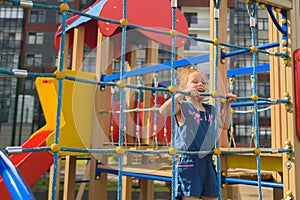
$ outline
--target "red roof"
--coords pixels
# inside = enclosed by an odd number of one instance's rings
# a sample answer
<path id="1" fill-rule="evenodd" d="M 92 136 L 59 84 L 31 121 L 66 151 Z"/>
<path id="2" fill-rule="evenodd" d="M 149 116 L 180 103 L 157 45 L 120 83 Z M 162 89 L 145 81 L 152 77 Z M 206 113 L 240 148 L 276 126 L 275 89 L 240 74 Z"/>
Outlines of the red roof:
<path id="1" fill-rule="evenodd" d="M 169 0 L 127 0 L 127 8 L 126 12 L 127 14 L 126 18 L 129 23 L 142 27 L 169 32 L 172 28 L 172 10 Z M 121 27 L 117 24 L 94 20 L 83 16 L 75 15 L 67 20 L 67 26 L 66 31 L 70 34 L 69 47 L 73 46 L 73 41 L 74 27 L 81 26 L 85 26 L 85 35 L 84 42 L 91 48 L 95 48 L 97 45 L 97 33 L 99 29 L 104 36 L 115 38 L 116 41 L 120 41 L 121 35 Z M 120 21 L 123 17 L 123 1 L 117 0 L 99 0 L 82 12 L 100 17 Z M 139 39 L 145 37 L 166 45 L 171 46 L 172 42 L 170 35 L 156 33 L 138 29 L 129 29 L 128 27 L 127 41 L 134 44 Z M 179 34 L 188 35 L 188 25 L 186 19 L 179 9 L 176 9 L 176 29 Z M 55 45 L 58 50 L 59 48 L 62 26 L 60 25 L 56 32 L 55 39 Z M 183 38 L 177 37 L 176 42 L 176 47 L 182 46 L 187 40 Z"/>

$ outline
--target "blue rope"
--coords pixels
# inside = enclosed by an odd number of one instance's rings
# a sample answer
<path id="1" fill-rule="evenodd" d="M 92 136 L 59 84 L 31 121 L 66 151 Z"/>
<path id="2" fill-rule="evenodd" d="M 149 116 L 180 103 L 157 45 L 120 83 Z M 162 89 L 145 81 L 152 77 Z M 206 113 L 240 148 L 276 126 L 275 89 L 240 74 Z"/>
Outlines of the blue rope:
<path id="1" fill-rule="evenodd" d="M 136 136 L 138 143 L 139 147 L 141 144 L 140 129 L 140 112 L 137 113 L 136 122 Z M 137 90 L 137 97 L 138 95 L 137 102 L 137 108 L 140 108 L 141 106 L 141 90 L 139 90 L 141 89 Z M 141 80 L 137 80 L 137 86 L 140 86 L 141 84 Z M 141 78 L 140 76 L 139 78 Z"/>
<path id="2" fill-rule="evenodd" d="M 214 91 L 217 92 L 218 90 L 218 66 L 219 58 L 218 60 L 219 52 L 219 45 L 217 44 L 215 44 L 215 49 L 214 76 Z M 218 99 L 220 98 L 216 97 L 218 98 L 214 98 L 215 112 L 215 132 L 216 130 L 215 136 L 216 144 L 216 148 L 219 148 L 219 141 L 218 136 L 219 138 L 218 129 L 219 124 L 218 121 L 219 118 L 218 113 Z M 217 177 L 219 192 L 219 200 L 223 199 L 222 198 L 221 183 L 221 169 L 220 171 L 221 166 L 220 155 L 216 155 L 217 161 Z M 215 39 L 219 39 L 219 16 L 214 16 L 215 28 Z M 213 14 L 217 15 L 215 14 L 219 15 L 219 8 L 220 6 L 221 0 L 218 0 L 217 4 L 214 5 L 215 12 L 218 12 Z"/>
<path id="3" fill-rule="evenodd" d="M 59 79 L 58 82 L 58 102 L 56 116 L 56 125 L 54 139 L 54 144 L 59 144 L 60 128 L 61 115 L 62 101 L 62 100 L 63 79 Z M 52 183 L 52 200 L 56 200 L 57 183 L 56 185 L 58 173 L 59 152 L 54 152 L 53 176 Z M 60 47 L 60 54 L 61 58 L 65 58 L 64 57 L 65 52 L 64 51 L 66 35 L 66 28 L 67 12 L 63 10 L 62 17 L 62 33 Z M 64 63 L 64 59 L 60 59 L 60 63 L 58 67 L 59 72 L 62 72 L 63 70 Z M 64 0 L 65 5 L 67 2 L 67 0 Z"/>
<path id="4" fill-rule="evenodd" d="M 252 2 L 248 4 L 247 8 L 248 14 L 250 18 L 250 22 L 254 22 L 250 24 L 251 33 L 252 39 L 251 37 L 252 46 L 256 46 L 256 40 L 255 23 L 255 18 L 257 10 L 257 4 Z M 254 108 L 255 112 L 252 115 L 252 126 L 255 130 L 255 147 L 259 149 L 259 127 L 258 110 L 258 106 L 257 101 L 254 101 Z M 256 69 L 257 65 L 257 52 L 253 52 L 253 74 L 252 72 L 253 79 L 253 83 L 252 94 L 257 94 L 257 73 Z M 257 166 L 257 171 L 258 187 L 259 199 L 262 200 L 262 196 L 261 175 L 261 169 L 260 154 L 256 154 Z"/>
<path id="5" fill-rule="evenodd" d="M 175 86 L 175 60 L 176 40 L 176 36 L 172 36 L 172 40 L 171 57 L 171 86 Z M 171 147 L 174 148 L 175 148 L 175 103 L 175 95 L 173 92 L 171 97 L 172 99 L 172 104 L 171 109 L 172 113 L 171 118 L 171 138 L 172 136 Z M 172 200 L 175 200 L 176 195 L 175 190 L 175 186 L 176 168 L 175 164 L 176 162 L 175 158 L 177 157 L 174 155 L 172 155 Z M 172 30 L 176 30 L 176 8 L 174 5 L 170 5 L 172 6 Z M 177 0 L 171 0 L 171 4 L 172 4 L 176 2 L 176 7 L 177 5 Z"/>
<path id="6" fill-rule="evenodd" d="M 119 134 L 119 147 L 123 148 L 123 139 L 124 115 L 123 111 L 125 106 L 124 104 L 125 100 L 125 97 L 124 88 L 120 88 L 120 105 Z M 120 77 L 120 81 L 124 81 L 125 62 L 126 46 L 126 26 L 122 26 L 122 38 L 121 57 L 121 62 Z M 123 155 L 119 153 L 118 170 L 118 200 L 122 200 L 122 181 Z M 127 0 L 123 0 L 123 19 L 127 21 Z"/>
<path id="7" fill-rule="evenodd" d="M 153 116 L 154 117 L 153 122 L 153 128 L 155 143 L 156 147 L 158 146 L 157 135 L 158 134 L 157 131 L 157 113 L 158 112 L 154 111 Z M 156 88 L 158 87 L 158 74 L 156 73 L 153 74 L 154 78 L 153 80 L 154 88 Z M 152 107 L 156 108 L 157 104 L 157 97 L 158 95 L 157 90 L 155 90 L 154 95 L 154 106 Z"/>
<path id="8" fill-rule="evenodd" d="M 103 153 L 101 154 L 108 153 L 106 154 L 116 153 L 116 149 L 86 149 L 67 147 L 61 147 L 61 151 L 66 152 L 90 153 Z M 153 155 L 168 154 L 169 150 L 168 149 L 164 149 L 152 150 L 151 151 L 147 150 L 135 149 L 137 150 L 131 149 L 126 149 L 123 151 L 127 154 L 142 154 Z M 242 150 L 223 150 L 221 151 L 221 155 L 227 155 L 246 154 L 253 154 L 255 150 L 251 149 L 244 149 Z M 288 147 L 284 147 L 286 148 L 274 149 L 261 149 L 261 154 L 272 154 L 287 153 L 291 153 L 291 149 Z M 178 156 L 182 154 L 187 155 L 207 155 L 207 154 L 211 155 L 215 152 L 211 151 L 179 151 L 179 150 L 176 152 Z M 19 147 L 21 148 L 21 152 L 20 153 L 25 153 L 36 152 L 49 151 L 51 150 L 49 146 L 44 146 L 46 147 L 32 148 L 25 148 Z M 6 153 L 11 154 L 20 154 L 11 152 L 10 151 L 8 146 L 7 148 L 3 149 Z"/>
<path id="9" fill-rule="evenodd" d="M 111 106 L 110 121 L 111 119 L 110 124 L 110 128 L 111 142 L 112 146 L 114 142 L 114 132 L 113 134 L 114 128 L 114 122 L 115 124 L 113 115 L 114 113 L 114 102 L 115 92 L 114 88 L 111 88 Z"/>

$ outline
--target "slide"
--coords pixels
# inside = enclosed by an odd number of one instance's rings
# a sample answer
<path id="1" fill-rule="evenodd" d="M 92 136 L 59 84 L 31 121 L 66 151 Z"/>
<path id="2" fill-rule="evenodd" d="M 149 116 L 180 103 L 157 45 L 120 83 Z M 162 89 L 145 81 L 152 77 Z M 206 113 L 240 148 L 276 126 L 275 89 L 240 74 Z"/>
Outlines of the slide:
<path id="1" fill-rule="evenodd" d="M 53 163 L 53 155 L 47 151 L 40 152 L 36 152 L 24 153 L 10 156 L 10 159 L 21 175 L 29 187 L 33 185 L 51 166 Z M 45 130 L 37 133 L 23 144 L 21 148 L 26 148 L 41 147 L 46 145 L 46 139 L 49 134 L 53 132 L 52 130 Z M 6 200 L 10 200 L 13 194 L 10 194 L 7 188 L 7 186 L 4 182 L 2 178 L 0 180 L 0 187 L 1 199 Z M 13 192 L 15 191 L 10 191 Z"/>
<path id="2" fill-rule="evenodd" d="M 22 146 L 22 148 L 30 148 L 41 147 L 46 146 L 46 141 L 49 135 L 53 133 L 55 129 L 55 124 L 57 101 L 57 94 L 55 86 L 53 83 L 53 79 L 47 78 L 36 78 L 36 86 L 45 118 L 46 124 L 32 135 Z M 17 169 L 29 187 L 33 185 L 50 167 L 53 163 L 53 155 L 47 151 L 40 152 L 36 152 L 24 153 L 10 156 L 10 159 Z M 6 186 L 1 176 L 0 181 L 0 188 L 1 200 L 8 200 L 12 198 Z M 61 127 L 65 124 L 63 115 L 61 117 Z"/>
<path id="3" fill-rule="evenodd" d="M 60 121 L 60 136 L 59 145 L 68 147 L 81 148 L 89 147 L 91 143 L 91 137 L 94 111 L 95 85 L 93 85 L 64 80 L 63 88 L 62 107 L 62 111 Z M 22 148 L 35 148 L 47 146 L 51 146 L 53 144 L 56 124 L 56 114 L 58 102 L 57 87 L 57 80 L 53 78 L 40 77 L 36 79 L 36 86 L 46 123 L 44 126 L 34 133 L 32 135 L 22 146 Z M 33 185 L 51 166 L 53 163 L 53 155 L 47 151 L 40 152 L 32 152 L 15 155 L 10 156 L 10 159 L 17 169 L 29 187 Z M 66 70 L 63 72 L 70 76 L 92 80 L 96 80 L 95 74 L 91 73 Z M 8 200 L 12 198 L 8 191 L 7 187 L 2 178 L 0 176 L 0 200 Z M 67 153 L 60 152 L 60 155 L 84 155 L 87 153 L 65 152 Z M 11 192 L 11 187 L 8 186 Z"/>

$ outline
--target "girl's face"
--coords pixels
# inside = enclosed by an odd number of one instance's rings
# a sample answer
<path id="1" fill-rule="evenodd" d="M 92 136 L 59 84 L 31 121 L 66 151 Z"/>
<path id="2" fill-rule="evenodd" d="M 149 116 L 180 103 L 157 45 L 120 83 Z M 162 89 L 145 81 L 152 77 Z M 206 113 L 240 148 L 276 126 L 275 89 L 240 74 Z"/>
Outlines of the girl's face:
<path id="1" fill-rule="evenodd" d="M 208 92 L 208 85 L 206 77 L 203 74 L 196 71 L 190 74 L 189 74 L 187 86 L 188 88 L 195 89 L 199 92 L 201 93 L 205 93 Z"/>

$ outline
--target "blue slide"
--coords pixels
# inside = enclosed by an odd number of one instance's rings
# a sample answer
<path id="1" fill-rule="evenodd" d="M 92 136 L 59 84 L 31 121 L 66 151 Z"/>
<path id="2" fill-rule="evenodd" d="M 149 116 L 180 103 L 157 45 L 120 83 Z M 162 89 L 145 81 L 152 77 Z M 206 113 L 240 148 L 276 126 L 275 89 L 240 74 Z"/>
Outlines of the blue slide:
<path id="1" fill-rule="evenodd" d="M 29 188 L 24 180 L 16 168 L 11 161 L 1 149 L 0 151 L 0 174 L 5 184 L 8 189 L 13 200 L 33 200 L 34 198 Z"/>

